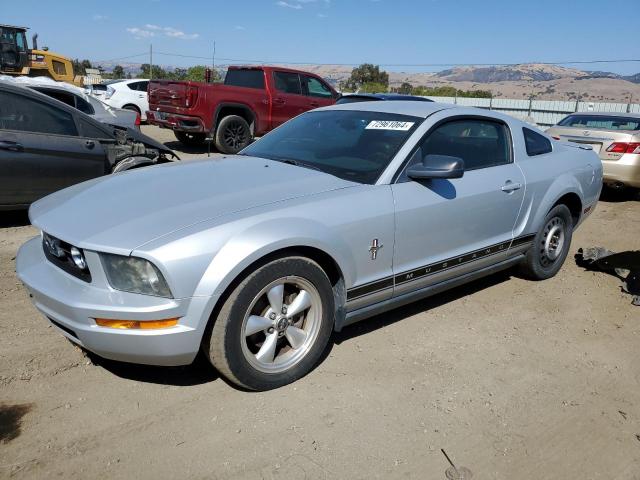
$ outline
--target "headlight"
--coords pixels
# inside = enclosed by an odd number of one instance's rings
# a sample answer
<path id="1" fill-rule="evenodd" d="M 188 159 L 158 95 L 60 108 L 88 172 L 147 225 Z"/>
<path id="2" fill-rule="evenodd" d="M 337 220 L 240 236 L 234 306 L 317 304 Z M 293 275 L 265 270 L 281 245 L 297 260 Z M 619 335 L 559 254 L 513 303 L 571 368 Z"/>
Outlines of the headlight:
<path id="1" fill-rule="evenodd" d="M 84 270 L 87 268 L 87 264 L 83 254 L 81 250 L 80 250 L 76 247 L 71 247 L 70 252 L 71 258 L 74 263 L 80 270 Z"/>
<path id="2" fill-rule="evenodd" d="M 114 289 L 134 293 L 172 298 L 171 292 L 164 278 L 159 270 L 150 262 L 142 258 L 100 253 L 100 255 L 108 281 Z"/>

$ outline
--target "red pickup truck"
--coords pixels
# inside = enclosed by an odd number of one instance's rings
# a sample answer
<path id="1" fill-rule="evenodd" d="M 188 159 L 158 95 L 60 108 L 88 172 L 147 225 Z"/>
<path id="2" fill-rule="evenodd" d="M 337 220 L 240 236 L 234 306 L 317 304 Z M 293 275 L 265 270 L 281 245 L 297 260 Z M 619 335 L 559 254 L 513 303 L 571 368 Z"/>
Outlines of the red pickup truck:
<path id="1" fill-rule="evenodd" d="M 303 112 L 316 108 L 334 104 L 338 96 L 337 92 L 319 76 L 306 72 L 278 67 L 256 66 L 231 66 L 228 70 L 223 84 L 211 84 L 187 81 L 153 80 L 148 85 L 149 110 L 147 114 L 147 121 L 152 124 L 173 130 L 177 139 L 185 145 L 201 145 L 209 135 L 214 138 L 217 149 L 224 153 L 236 153 L 250 143 L 253 137 L 261 135 Z"/>

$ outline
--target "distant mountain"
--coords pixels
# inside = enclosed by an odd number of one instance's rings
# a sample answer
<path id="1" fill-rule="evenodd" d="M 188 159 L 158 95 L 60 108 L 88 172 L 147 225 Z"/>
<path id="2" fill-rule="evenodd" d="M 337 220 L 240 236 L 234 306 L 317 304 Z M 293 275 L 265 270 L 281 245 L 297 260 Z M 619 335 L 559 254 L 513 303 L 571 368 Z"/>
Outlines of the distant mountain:
<path id="1" fill-rule="evenodd" d="M 538 64 L 522 64 L 524 65 L 506 66 L 476 67 L 459 67 L 442 71 L 435 74 L 436 78 L 445 79 L 451 81 L 466 81 L 480 83 L 489 83 L 509 81 L 548 81 L 563 78 L 575 78 L 580 76 L 585 73 L 578 70 L 557 66 Z"/>
<path id="2" fill-rule="evenodd" d="M 622 78 L 627 81 L 638 84 L 640 84 L 640 73 L 638 73 L 633 75 L 627 76 L 623 76 Z"/>

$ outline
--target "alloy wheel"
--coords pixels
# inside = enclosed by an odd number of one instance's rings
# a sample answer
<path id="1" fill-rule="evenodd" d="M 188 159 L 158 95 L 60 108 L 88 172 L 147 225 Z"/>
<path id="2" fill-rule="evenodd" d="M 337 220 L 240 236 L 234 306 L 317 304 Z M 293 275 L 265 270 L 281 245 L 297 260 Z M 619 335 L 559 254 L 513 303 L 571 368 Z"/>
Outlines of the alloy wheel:
<path id="1" fill-rule="evenodd" d="M 249 133 L 245 126 L 239 122 L 231 122 L 225 129 L 223 135 L 223 140 L 225 144 L 231 149 L 238 150 L 247 144 L 249 137 Z"/>
<path id="2" fill-rule="evenodd" d="M 246 360 L 257 370 L 267 373 L 278 373 L 288 370 L 304 358 L 316 340 L 320 330 L 322 315 L 322 304 L 319 292 L 310 282 L 303 278 L 295 276 L 287 276 L 270 283 L 255 296 L 244 318 L 241 332 L 242 351 Z"/>

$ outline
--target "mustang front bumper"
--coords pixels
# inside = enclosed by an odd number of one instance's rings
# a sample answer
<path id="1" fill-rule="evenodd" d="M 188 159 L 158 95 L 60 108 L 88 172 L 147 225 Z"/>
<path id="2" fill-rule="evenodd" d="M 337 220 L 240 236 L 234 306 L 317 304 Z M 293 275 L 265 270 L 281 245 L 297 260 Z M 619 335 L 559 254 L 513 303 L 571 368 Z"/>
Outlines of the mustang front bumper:
<path id="1" fill-rule="evenodd" d="M 65 272 L 47 260 L 43 251 L 41 238 L 37 237 L 30 240 L 20 248 L 16 261 L 16 273 L 29 292 L 35 307 L 53 322 L 57 329 L 71 341 L 105 358 L 136 363 L 159 365 L 183 365 L 191 363 L 198 352 L 207 319 L 207 308 L 212 297 L 198 297 L 171 299 L 123 292 L 112 289 L 104 277 L 98 256 L 95 252 L 85 251 L 85 256 L 93 277 L 90 284 Z M 96 326 L 95 318 L 134 320 L 158 320 L 179 317 L 178 325 L 169 328 L 153 330 L 116 329 Z"/>

